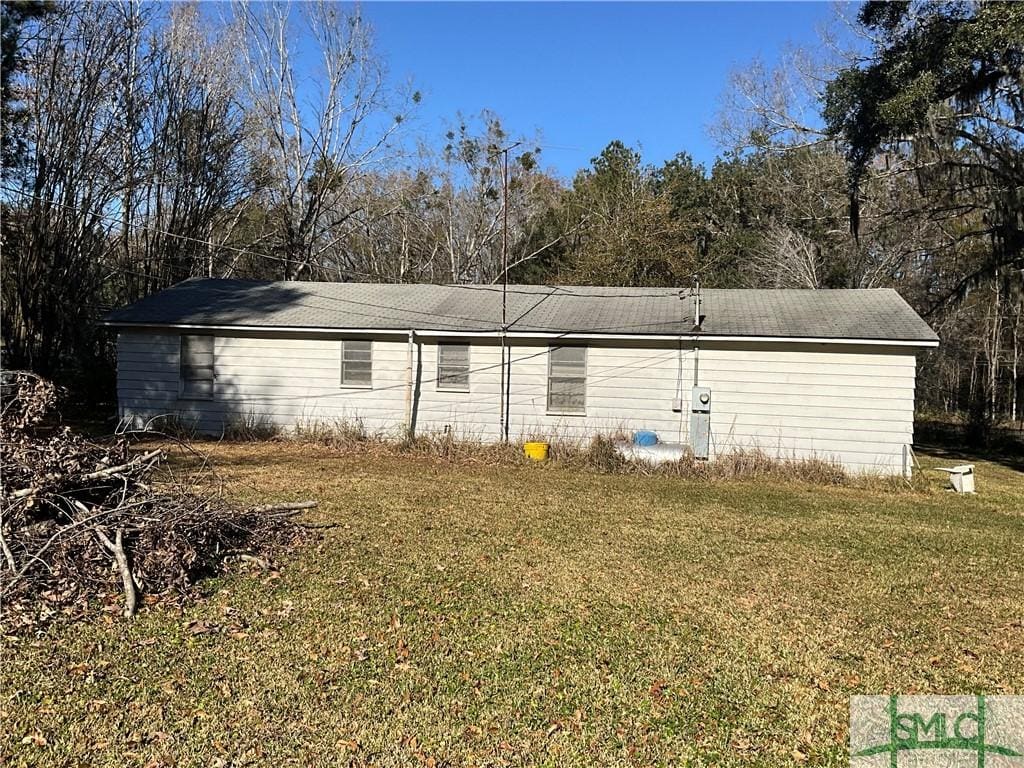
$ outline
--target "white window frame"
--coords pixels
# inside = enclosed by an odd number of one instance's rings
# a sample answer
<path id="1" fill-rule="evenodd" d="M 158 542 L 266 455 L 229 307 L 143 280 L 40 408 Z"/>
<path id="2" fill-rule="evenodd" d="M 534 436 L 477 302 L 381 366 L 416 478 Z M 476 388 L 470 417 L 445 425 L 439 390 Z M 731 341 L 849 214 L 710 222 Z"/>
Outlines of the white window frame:
<path id="1" fill-rule="evenodd" d="M 440 391 L 469 393 L 471 386 L 471 371 L 472 345 L 468 343 L 457 342 L 453 343 L 446 343 L 442 342 L 437 344 L 437 368 L 435 380 L 436 389 Z M 442 369 L 454 367 L 450 364 L 445 365 L 442 361 L 443 350 L 457 348 L 465 348 L 466 353 L 465 374 L 466 384 L 455 384 L 442 381 Z"/>
<path id="2" fill-rule="evenodd" d="M 373 388 L 373 349 L 374 345 L 372 339 L 353 339 L 342 340 L 340 344 L 339 381 L 340 387 L 346 389 L 355 389 L 368 390 Z M 346 367 L 345 363 L 346 345 L 354 343 L 366 343 L 369 353 L 369 363 L 370 377 L 368 382 L 356 382 L 346 381 L 345 371 Z"/>
<path id="3" fill-rule="evenodd" d="M 546 387 L 546 411 L 547 415 L 570 416 L 586 416 L 588 365 L 589 352 L 587 346 L 577 345 L 551 345 L 548 349 L 548 365 Z M 582 375 L 578 377 L 557 377 L 563 379 L 581 378 L 583 383 L 583 403 L 579 410 L 567 410 L 563 408 L 551 408 L 551 397 L 552 365 L 554 361 L 554 352 L 560 349 L 583 349 L 583 368 Z"/>
<path id="4" fill-rule="evenodd" d="M 195 334 L 180 334 L 179 339 L 179 398 L 187 400 L 214 400 L 216 387 L 216 337 L 211 335 Z M 209 344 L 210 364 L 210 371 L 209 378 L 204 377 L 190 376 L 186 373 L 197 366 L 186 365 L 185 346 L 195 342 L 191 340 L 199 340 Z M 200 383 L 209 381 L 209 394 L 196 393 L 190 385 Z"/>

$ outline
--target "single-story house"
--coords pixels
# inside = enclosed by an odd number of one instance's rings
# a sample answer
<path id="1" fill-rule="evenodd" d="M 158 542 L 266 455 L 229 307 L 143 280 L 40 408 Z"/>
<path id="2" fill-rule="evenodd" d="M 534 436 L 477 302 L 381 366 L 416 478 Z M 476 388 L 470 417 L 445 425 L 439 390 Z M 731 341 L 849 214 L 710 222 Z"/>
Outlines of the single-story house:
<path id="1" fill-rule="evenodd" d="M 838 461 L 852 471 L 910 474 L 917 351 L 939 345 L 936 334 L 894 290 L 681 290 L 656 288 L 448 285 L 241 281 L 227 279 L 191 279 L 107 315 L 103 322 L 117 330 L 119 410 L 124 421 L 140 428 L 157 417 L 173 415 L 211 434 L 233 424 L 358 424 L 372 434 L 446 433 L 477 440 L 582 439 L 595 435 L 653 431 L 661 442 L 685 444 L 710 458 L 738 449 L 756 448 L 782 458 L 818 457 Z"/>

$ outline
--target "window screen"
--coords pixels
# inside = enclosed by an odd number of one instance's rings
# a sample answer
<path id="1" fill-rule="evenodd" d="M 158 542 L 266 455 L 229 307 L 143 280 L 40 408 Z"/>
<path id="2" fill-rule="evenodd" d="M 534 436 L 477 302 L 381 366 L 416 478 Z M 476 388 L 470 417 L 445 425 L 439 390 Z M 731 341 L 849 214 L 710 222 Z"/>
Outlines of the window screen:
<path id="1" fill-rule="evenodd" d="M 439 344 L 438 352 L 437 388 L 443 390 L 469 391 L 470 386 L 470 346 L 466 344 Z"/>
<path id="2" fill-rule="evenodd" d="M 552 413 L 569 414 L 585 414 L 586 395 L 586 347 L 550 347 L 549 352 L 547 410 Z"/>
<path id="3" fill-rule="evenodd" d="M 341 386 L 347 386 L 368 388 L 372 386 L 372 340 L 346 340 L 342 342 L 341 357 Z"/>
<path id="4" fill-rule="evenodd" d="M 181 335 L 180 340 L 180 369 L 181 395 L 186 398 L 205 399 L 212 399 L 214 392 L 214 337 L 203 335 Z"/>

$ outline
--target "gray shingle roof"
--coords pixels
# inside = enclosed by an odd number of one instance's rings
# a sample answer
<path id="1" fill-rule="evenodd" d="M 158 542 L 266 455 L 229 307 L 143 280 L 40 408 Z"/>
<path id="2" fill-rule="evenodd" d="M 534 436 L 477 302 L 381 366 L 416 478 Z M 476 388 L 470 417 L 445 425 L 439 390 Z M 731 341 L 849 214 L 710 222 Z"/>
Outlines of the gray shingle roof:
<path id="1" fill-rule="evenodd" d="M 106 325 L 189 326 L 247 326 L 265 328 L 303 328 L 491 332 L 501 329 L 501 286 L 300 282 L 257 282 L 222 279 L 191 279 L 106 315 Z M 893 289 L 816 290 L 707 289 L 703 291 L 701 334 L 717 336 L 755 336 L 936 342 L 936 334 Z M 679 298 L 679 290 L 665 288 L 567 287 L 511 285 L 506 296 L 509 331 L 557 333 L 673 335 L 693 332 L 693 303 Z"/>

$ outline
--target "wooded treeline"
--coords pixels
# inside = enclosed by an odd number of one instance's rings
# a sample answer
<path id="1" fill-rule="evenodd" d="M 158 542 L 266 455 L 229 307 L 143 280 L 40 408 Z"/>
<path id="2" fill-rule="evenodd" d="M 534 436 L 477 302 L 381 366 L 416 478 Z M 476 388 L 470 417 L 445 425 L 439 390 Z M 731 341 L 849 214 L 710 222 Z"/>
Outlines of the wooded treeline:
<path id="1" fill-rule="evenodd" d="M 637 150 L 614 140 L 568 183 L 545 170 L 542 138 L 512 134 L 494 113 L 452 117 L 452 126 L 435 134 L 409 125 L 421 95 L 392 83 L 357 8 L 328 3 L 230 5 L 29 2 L 3 4 L 3 337 L 6 360 L 85 388 L 90 373 L 112 371 L 110 338 L 93 323 L 102 312 L 192 276 L 418 282 L 501 281 L 506 159 L 509 278 L 521 282 L 632 285 L 747 287 L 896 287 L 942 335 L 942 348 L 921 358 L 919 407 L 967 416 L 980 432 L 993 421 L 1021 418 L 1024 357 L 1024 8 L 1010 3 L 868 3 L 815 52 L 790 51 L 775 70 L 754 63 L 731 82 L 714 129 L 724 150 L 710 169 L 682 154 L 658 167 L 646 164 Z"/>

